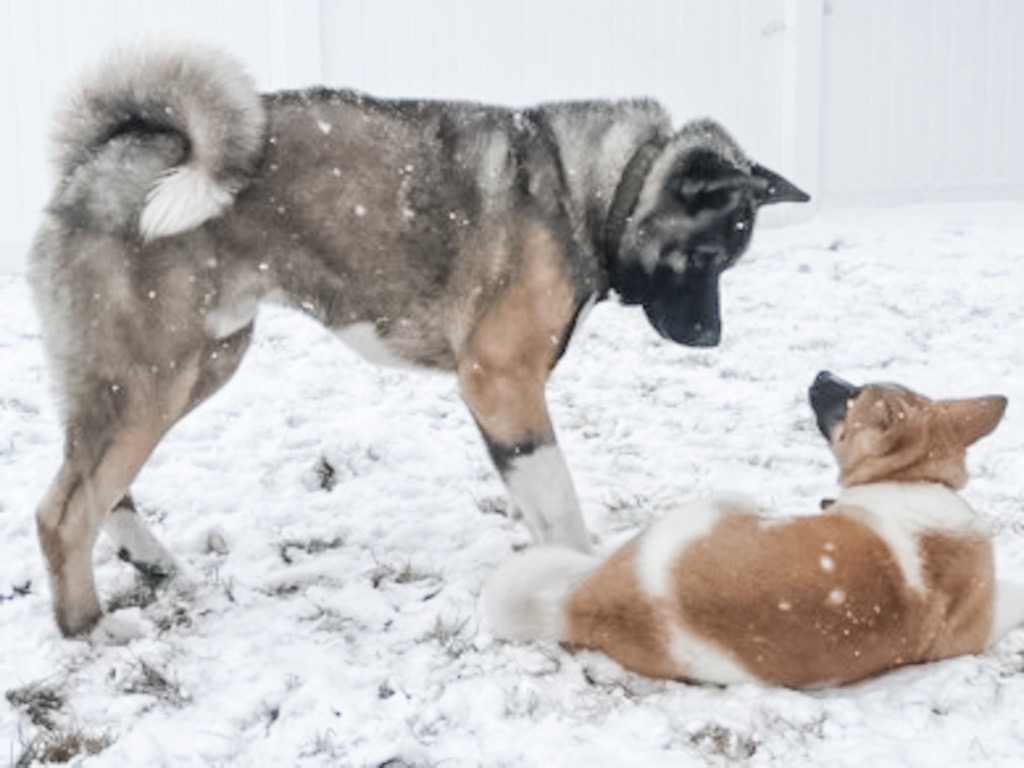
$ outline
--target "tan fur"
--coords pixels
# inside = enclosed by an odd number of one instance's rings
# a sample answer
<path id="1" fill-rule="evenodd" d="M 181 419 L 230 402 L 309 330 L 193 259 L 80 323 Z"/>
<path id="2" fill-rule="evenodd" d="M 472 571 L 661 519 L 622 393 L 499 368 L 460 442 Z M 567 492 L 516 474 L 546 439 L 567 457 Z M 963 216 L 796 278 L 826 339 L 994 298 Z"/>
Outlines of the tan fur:
<path id="1" fill-rule="evenodd" d="M 933 533 L 921 537 L 920 544 L 925 580 L 928 588 L 930 620 L 938 627 L 921 660 L 939 659 L 957 655 L 978 653 L 984 650 L 992 624 L 995 582 L 995 575 L 991 545 L 987 538 L 975 534 L 953 535 Z"/>
<path id="2" fill-rule="evenodd" d="M 553 434 L 544 398 L 544 387 L 575 309 L 575 291 L 563 268 L 564 257 L 556 241 L 548 231 L 536 225 L 527 225 L 521 246 L 523 250 L 522 270 L 500 298 L 488 304 L 488 311 L 478 322 L 458 355 L 458 375 L 463 395 L 472 412 L 489 439 L 511 444 L 526 438 L 553 440 Z"/>
<path id="3" fill-rule="evenodd" d="M 968 446 L 992 432 L 1003 417 L 1007 406 L 1007 400 L 999 395 L 979 398 L 943 401 L 942 406 L 957 433 L 962 445 Z"/>
<path id="4" fill-rule="evenodd" d="M 668 652 L 670 634 L 663 610 L 646 599 L 636 575 L 636 540 L 618 551 L 576 590 L 565 607 L 566 629 L 564 640 L 573 646 L 604 652 L 632 671 L 656 678 L 677 678 L 687 673 L 674 662 Z"/>
<path id="5" fill-rule="evenodd" d="M 40 540 L 46 558 L 55 600 L 54 608 L 58 624 L 65 634 L 75 634 L 90 629 L 101 614 L 91 564 L 92 550 L 105 517 L 120 498 L 158 441 L 163 430 L 158 428 L 125 429 L 105 452 L 102 460 L 91 477 L 74 476 L 68 469 L 63 469 L 40 508 L 37 523 Z"/>
<path id="6" fill-rule="evenodd" d="M 864 526 L 838 514 L 793 521 L 784 525 L 763 526 L 759 517 L 747 515 L 727 518 L 701 541 L 682 553 L 676 565 L 676 606 L 679 617 L 693 632 L 729 650 L 743 666 L 764 681 L 791 686 L 803 686 L 823 681 L 848 682 L 898 662 L 899 657 L 911 655 L 902 629 L 912 623 L 916 606 L 889 551 L 877 535 Z"/>
<path id="7" fill-rule="evenodd" d="M 835 428 L 831 441 L 841 472 L 840 481 L 845 487 L 881 481 L 924 482 L 940 482 L 958 490 L 966 484 L 967 474 L 964 458 L 966 447 L 992 430 L 1002 416 L 1006 403 L 1000 397 L 936 402 L 903 388 L 887 386 L 869 386 L 849 404 L 846 419 Z"/>

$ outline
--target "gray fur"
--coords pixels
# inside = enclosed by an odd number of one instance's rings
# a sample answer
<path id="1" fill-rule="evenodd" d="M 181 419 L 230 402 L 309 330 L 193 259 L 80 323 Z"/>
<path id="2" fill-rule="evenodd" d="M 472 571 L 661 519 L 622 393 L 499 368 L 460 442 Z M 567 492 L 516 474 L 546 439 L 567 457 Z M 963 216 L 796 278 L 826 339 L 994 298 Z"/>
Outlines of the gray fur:
<path id="1" fill-rule="evenodd" d="M 250 77 L 234 60 L 217 50 L 191 46 L 156 50 L 117 49 L 72 92 L 58 118 L 53 140 L 55 165 L 62 178 L 68 176 L 111 140 L 111 132 L 132 118 L 149 125 L 152 130 L 167 130 L 190 138 L 190 161 L 207 167 L 218 181 L 242 180 L 250 175 L 263 145 L 265 114 Z"/>
<path id="2" fill-rule="evenodd" d="M 708 150 L 747 180 L 755 171 L 733 142 L 710 121 L 686 128 L 674 138 L 666 112 L 653 101 L 591 102 L 516 110 L 465 103 L 378 100 L 350 91 L 315 90 L 257 95 L 240 66 L 218 52 L 181 49 L 135 53 L 106 64 L 69 101 L 54 136 L 59 180 L 32 248 L 30 274 L 66 424 L 66 462 L 39 512 L 41 538 L 50 561 L 58 618 L 65 633 L 81 632 L 95 621 L 98 610 L 89 573 L 60 570 L 72 561 L 68 530 L 77 516 L 90 521 L 74 546 L 89 546 L 97 524 L 125 492 L 134 472 L 106 466 L 121 451 L 141 462 L 151 441 L 229 378 L 246 351 L 258 303 L 272 297 L 313 316 L 339 332 L 354 326 L 371 328 L 392 356 L 414 364 L 453 371 L 476 325 L 524 274 L 526 230 L 540 226 L 557 248 L 576 310 L 614 289 L 627 301 L 647 302 L 645 284 L 655 279 L 668 221 L 690 237 L 718 214 L 678 210 L 679 202 L 664 187 L 694 150 Z M 640 148 L 653 142 L 666 146 L 647 173 L 620 245 L 607 243 L 608 218 L 627 167 Z M 195 204 L 181 190 L 211 198 L 174 225 L 157 224 L 144 233 L 143 211 L 161 193 L 170 209 Z M 522 441 L 502 445 L 484 432 L 493 456 L 514 456 L 554 442 L 552 434 L 524 434 Z M 213 184 L 161 190 L 161 185 L 184 167 Z M 581 524 L 549 526 L 551 530 L 584 530 Z M 725 255 L 728 266 L 747 243 Z"/>

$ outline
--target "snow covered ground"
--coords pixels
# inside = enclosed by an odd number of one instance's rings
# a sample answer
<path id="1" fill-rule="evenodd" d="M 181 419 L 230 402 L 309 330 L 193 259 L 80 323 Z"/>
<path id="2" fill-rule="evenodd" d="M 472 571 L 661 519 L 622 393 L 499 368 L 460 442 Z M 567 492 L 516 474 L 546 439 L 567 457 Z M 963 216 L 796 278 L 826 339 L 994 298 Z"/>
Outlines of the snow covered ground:
<path id="1" fill-rule="evenodd" d="M 141 511 L 179 559 L 190 583 L 150 594 L 102 540 L 97 549 L 100 588 L 127 632 L 122 645 L 62 640 L 51 618 L 47 582 L 35 538 L 33 511 L 60 459 L 59 433 L 34 314 L 23 277 L 0 277 L 0 692 L 0 764 L 72 754 L 80 765 L 644 766 L 748 763 L 752 765 L 1020 765 L 1024 759 L 1024 629 L 1010 636 L 990 655 L 907 669 L 850 688 L 806 693 L 749 685 L 728 689 L 646 681 L 593 654 L 493 642 L 477 605 L 482 581 L 527 535 L 507 517 L 501 486 L 450 377 L 373 368 L 308 320 L 276 309 L 263 312 L 254 348 L 234 381 L 166 438 L 134 487 Z M 605 547 L 617 546 L 672 504 L 716 490 L 739 489 L 775 513 L 812 512 L 835 488 L 835 469 L 806 404 L 806 387 L 822 367 L 854 380 L 896 380 L 936 397 L 1004 393 L 1011 405 L 1000 429 L 972 449 L 967 498 L 993 526 L 999 569 L 1024 580 L 1024 201 L 831 213 L 801 226 L 759 230 L 750 253 L 724 280 L 724 341 L 716 350 L 687 349 L 659 340 L 640 312 L 608 303 L 596 307 L 551 381 L 550 403 L 590 527 Z"/>

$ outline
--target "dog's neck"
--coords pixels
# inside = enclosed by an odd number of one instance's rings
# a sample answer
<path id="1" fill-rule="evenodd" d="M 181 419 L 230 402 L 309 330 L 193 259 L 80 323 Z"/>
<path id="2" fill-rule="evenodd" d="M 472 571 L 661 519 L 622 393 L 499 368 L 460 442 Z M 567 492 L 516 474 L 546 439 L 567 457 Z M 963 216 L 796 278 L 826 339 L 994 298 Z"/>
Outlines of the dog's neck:
<path id="1" fill-rule="evenodd" d="M 857 508 L 866 510 L 888 524 L 905 524 L 909 521 L 922 528 L 933 530 L 966 530 L 984 527 L 981 521 L 967 503 L 951 488 L 941 483 L 923 482 L 879 482 L 844 488 L 828 510 Z"/>
<path id="2" fill-rule="evenodd" d="M 632 156 L 624 169 L 612 199 L 605 224 L 600 252 L 603 268 L 608 274 L 614 288 L 614 273 L 623 236 L 630 219 L 635 210 L 643 187 L 651 168 L 668 142 L 667 138 L 657 134 L 643 142 Z"/>
<path id="3" fill-rule="evenodd" d="M 569 193 L 570 221 L 573 227 L 573 237 L 581 255 L 597 274 L 596 294 L 600 299 L 607 296 L 616 254 L 610 251 L 608 244 L 608 222 L 617 199 L 622 199 L 618 207 L 624 209 L 625 223 L 635 207 L 646 172 L 636 168 L 627 174 L 627 169 L 641 148 L 653 141 L 668 141 L 672 134 L 672 125 L 668 113 L 657 102 L 641 99 L 610 103 L 555 104 L 542 106 L 538 111 L 554 133 L 565 172 L 565 183 Z M 640 178 L 630 201 L 620 191 L 627 176 Z M 619 238 L 624 225 L 620 223 Z"/>

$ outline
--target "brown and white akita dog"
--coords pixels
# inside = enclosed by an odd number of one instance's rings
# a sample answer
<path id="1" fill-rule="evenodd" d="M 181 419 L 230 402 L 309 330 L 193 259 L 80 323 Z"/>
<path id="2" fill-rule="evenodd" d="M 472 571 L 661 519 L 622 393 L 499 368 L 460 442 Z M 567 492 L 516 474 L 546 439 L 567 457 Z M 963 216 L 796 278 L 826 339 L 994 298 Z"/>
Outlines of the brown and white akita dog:
<path id="1" fill-rule="evenodd" d="M 605 560 L 559 547 L 538 547 L 516 556 L 494 574 L 485 593 L 494 635 L 511 640 L 555 639 L 573 647 L 603 651 L 630 670 L 653 677 L 687 679 L 725 684 L 753 680 L 794 687 L 847 684 L 898 666 L 979 652 L 1024 620 L 1024 586 L 995 581 L 991 546 L 983 523 L 955 491 L 966 484 L 965 448 L 994 429 L 1006 409 L 1005 397 L 934 401 L 899 386 L 878 384 L 856 387 L 824 371 L 810 388 L 810 404 L 839 464 L 842 493 L 818 515 L 784 518 L 759 516 L 751 504 L 727 498 L 690 503 L 663 517 Z"/>

